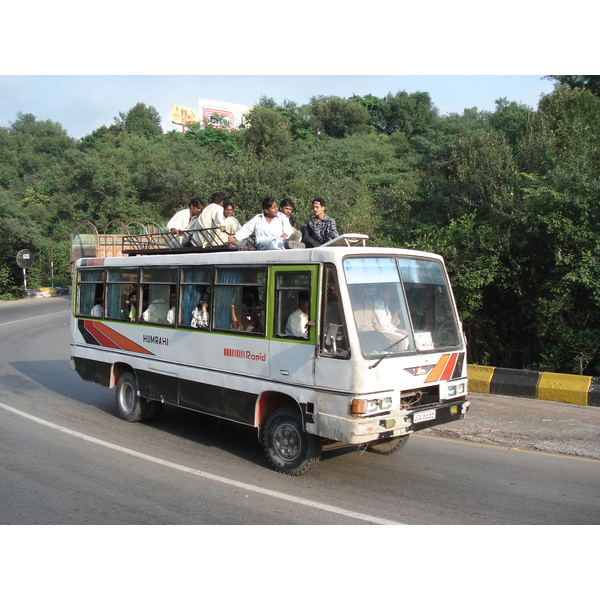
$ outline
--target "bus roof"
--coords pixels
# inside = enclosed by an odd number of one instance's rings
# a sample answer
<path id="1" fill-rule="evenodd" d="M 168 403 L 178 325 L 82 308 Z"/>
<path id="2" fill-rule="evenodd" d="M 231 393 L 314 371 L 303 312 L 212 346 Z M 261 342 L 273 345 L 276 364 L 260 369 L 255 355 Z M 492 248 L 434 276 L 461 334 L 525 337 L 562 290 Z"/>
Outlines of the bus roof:
<path id="1" fill-rule="evenodd" d="M 315 264 L 326 262 L 341 263 L 342 259 L 349 256 L 372 256 L 376 255 L 409 256 L 439 260 L 443 262 L 443 258 L 437 254 L 415 250 L 384 247 L 365 247 L 322 246 L 314 248 L 255 251 L 236 251 L 200 253 L 139 255 L 129 256 L 97 258 L 80 258 L 75 264 L 76 268 L 83 268 L 105 266 L 120 267 L 192 265 L 269 264 L 302 264 L 311 263 Z"/>

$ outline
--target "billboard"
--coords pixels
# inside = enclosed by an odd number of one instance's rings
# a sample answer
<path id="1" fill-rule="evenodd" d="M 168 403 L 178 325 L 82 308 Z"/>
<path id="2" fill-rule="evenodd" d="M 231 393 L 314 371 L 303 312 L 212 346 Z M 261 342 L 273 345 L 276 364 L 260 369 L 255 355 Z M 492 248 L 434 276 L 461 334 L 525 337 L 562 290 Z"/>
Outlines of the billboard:
<path id="1" fill-rule="evenodd" d="M 176 104 L 172 104 L 171 114 L 172 118 L 172 123 L 182 125 L 186 125 L 193 124 L 198 122 L 198 118 L 197 111 L 194 109 Z"/>
<path id="2" fill-rule="evenodd" d="M 211 100 L 199 98 L 199 111 L 202 123 L 205 122 L 217 128 L 232 129 L 238 129 L 245 125 L 245 117 L 252 108 L 251 106 L 226 102 Z"/>

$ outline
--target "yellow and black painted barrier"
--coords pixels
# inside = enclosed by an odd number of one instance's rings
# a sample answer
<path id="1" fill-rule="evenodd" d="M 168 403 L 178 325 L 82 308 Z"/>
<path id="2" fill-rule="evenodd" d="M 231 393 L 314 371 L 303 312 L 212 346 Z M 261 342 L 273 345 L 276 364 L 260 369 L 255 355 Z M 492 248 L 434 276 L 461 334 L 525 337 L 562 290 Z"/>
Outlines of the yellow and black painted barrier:
<path id="1" fill-rule="evenodd" d="M 29 298 L 50 297 L 71 293 L 71 285 L 67 286 L 46 287 L 38 288 L 28 288 L 25 293 L 25 297 Z"/>
<path id="2" fill-rule="evenodd" d="M 468 365 L 469 391 L 473 393 L 484 393 L 532 398 L 583 405 L 600 406 L 600 377 L 595 377 L 555 373 L 531 371 L 473 365 Z"/>

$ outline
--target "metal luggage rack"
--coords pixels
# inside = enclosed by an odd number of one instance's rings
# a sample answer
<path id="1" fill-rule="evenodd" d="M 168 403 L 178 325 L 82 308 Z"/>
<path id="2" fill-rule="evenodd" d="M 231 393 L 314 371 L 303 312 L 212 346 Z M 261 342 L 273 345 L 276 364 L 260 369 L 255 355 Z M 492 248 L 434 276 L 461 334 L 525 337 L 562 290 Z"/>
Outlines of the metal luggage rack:
<path id="1" fill-rule="evenodd" d="M 211 228 L 187 230 L 177 235 L 167 232 L 123 236 L 122 245 L 122 253 L 128 255 L 177 253 L 227 251 L 243 249 L 224 242 L 218 235 L 219 227 Z M 202 246 L 206 241 L 207 247 Z"/>
<path id="2" fill-rule="evenodd" d="M 122 254 L 127 255 L 182 253 L 196 253 L 257 250 L 253 242 L 253 238 L 249 238 L 245 245 L 231 244 L 224 242 L 219 236 L 219 227 L 212 228 L 187 230 L 177 235 L 168 232 L 122 236 Z M 352 234 L 342 234 L 333 240 L 323 244 L 323 247 L 330 246 L 339 246 L 348 247 L 365 246 L 369 236 L 364 234 L 350 233 Z M 204 239 L 208 245 L 203 247 Z"/>

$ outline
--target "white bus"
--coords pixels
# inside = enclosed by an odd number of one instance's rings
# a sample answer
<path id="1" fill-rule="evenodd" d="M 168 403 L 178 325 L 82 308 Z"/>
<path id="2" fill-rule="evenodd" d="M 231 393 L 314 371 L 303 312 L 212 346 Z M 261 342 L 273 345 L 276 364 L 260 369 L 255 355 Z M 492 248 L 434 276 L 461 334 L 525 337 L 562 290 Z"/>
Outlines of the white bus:
<path id="1" fill-rule="evenodd" d="M 469 407 L 465 340 L 442 257 L 420 251 L 366 247 L 364 237 L 353 233 L 317 248 L 264 251 L 181 249 L 151 249 L 116 258 L 82 258 L 75 263 L 71 328 L 71 366 L 84 380 L 115 389 L 118 416 L 129 421 L 156 419 L 165 403 L 254 427 L 272 468 L 288 475 L 302 475 L 318 463 L 322 451 L 346 445 L 361 445 L 378 454 L 390 454 L 404 446 L 410 433 L 464 417 Z"/>

